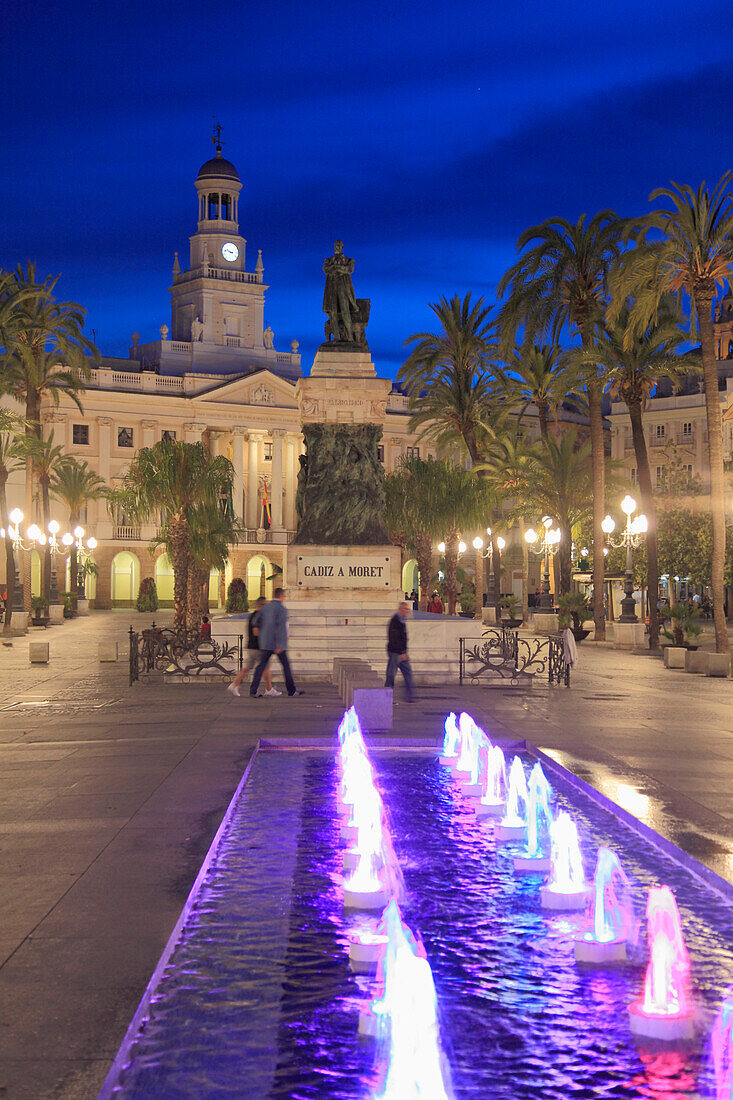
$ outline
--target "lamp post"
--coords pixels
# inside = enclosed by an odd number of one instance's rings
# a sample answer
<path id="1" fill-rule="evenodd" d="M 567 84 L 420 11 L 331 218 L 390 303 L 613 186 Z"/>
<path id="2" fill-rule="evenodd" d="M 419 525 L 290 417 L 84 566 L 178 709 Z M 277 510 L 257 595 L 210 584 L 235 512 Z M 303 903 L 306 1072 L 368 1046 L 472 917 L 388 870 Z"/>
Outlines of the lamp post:
<path id="1" fill-rule="evenodd" d="M 621 508 L 626 516 L 626 526 L 618 540 L 614 541 L 611 537 L 616 525 L 612 516 L 607 515 L 602 522 L 602 528 L 612 546 L 626 549 L 625 596 L 621 603 L 622 612 L 618 621 L 622 623 L 635 623 L 639 621 L 636 612 L 636 605 L 633 596 L 634 591 L 632 550 L 639 545 L 648 528 L 647 519 L 643 513 L 632 519 L 632 515 L 636 509 L 636 502 L 628 493 L 621 503 Z"/>
<path id="2" fill-rule="evenodd" d="M 19 552 L 30 547 L 24 546 L 20 532 L 20 524 L 23 519 L 23 513 L 19 508 L 15 508 L 9 515 L 10 523 L 8 527 L 8 533 L 12 543 L 15 580 L 14 588 L 13 605 L 11 609 L 11 616 L 17 614 L 21 615 L 25 614 L 23 585 L 20 579 L 18 559 Z M 3 529 L 1 537 L 5 538 L 5 533 Z"/>
<path id="3" fill-rule="evenodd" d="M 545 613 L 551 613 L 553 609 L 553 604 L 550 587 L 549 561 L 551 556 L 557 553 L 562 536 L 560 528 L 553 528 L 553 520 L 548 516 L 543 516 L 542 521 L 542 526 L 539 533 L 530 527 L 525 533 L 525 539 L 533 552 L 544 557 L 544 572 L 540 598 L 539 610 Z"/>
<path id="4" fill-rule="evenodd" d="M 489 585 L 487 597 L 487 606 L 494 608 L 496 601 L 496 579 L 494 571 L 494 538 L 492 538 L 492 530 L 489 526 L 486 531 L 489 538 L 486 551 L 483 552 L 483 540 L 481 536 L 476 536 L 473 541 L 473 546 L 476 551 L 476 572 L 477 580 L 482 568 L 483 560 L 489 559 Z M 506 542 L 501 535 L 495 537 L 496 546 L 501 553 L 506 546 Z M 476 618 L 482 617 L 477 605 Z"/>

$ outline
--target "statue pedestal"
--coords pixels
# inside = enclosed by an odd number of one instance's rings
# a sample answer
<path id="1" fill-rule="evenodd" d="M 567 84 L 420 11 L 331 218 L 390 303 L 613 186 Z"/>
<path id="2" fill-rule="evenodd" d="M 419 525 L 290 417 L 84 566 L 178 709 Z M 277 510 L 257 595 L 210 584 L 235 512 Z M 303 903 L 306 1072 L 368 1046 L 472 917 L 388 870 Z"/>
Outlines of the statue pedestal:
<path id="1" fill-rule="evenodd" d="M 348 608 L 366 607 L 395 608 L 403 595 L 401 588 L 401 550 L 393 545 L 377 546 L 323 545 L 319 546 L 292 544 L 288 547 L 285 581 L 289 603 L 308 601 L 322 613 L 330 614 L 329 608 L 339 608 L 337 615 L 348 615 Z"/>
<path id="2" fill-rule="evenodd" d="M 383 426 L 386 415 L 386 401 L 392 386 L 391 380 L 378 378 L 368 349 L 358 350 L 337 350 L 323 347 L 317 351 L 310 376 L 299 380 L 295 386 L 302 426 L 314 423 L 335 425 L 354 424 L 373 424 Z"/>

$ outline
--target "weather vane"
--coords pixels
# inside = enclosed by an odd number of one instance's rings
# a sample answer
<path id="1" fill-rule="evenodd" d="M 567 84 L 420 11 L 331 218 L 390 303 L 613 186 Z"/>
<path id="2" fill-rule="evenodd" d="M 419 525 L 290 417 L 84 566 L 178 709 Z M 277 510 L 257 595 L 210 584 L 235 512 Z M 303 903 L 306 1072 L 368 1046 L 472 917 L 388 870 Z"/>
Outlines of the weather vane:
<path id="1" fill-rule="evenodd" d="M 222 141 L 221 140 L 221 124 L 216 122 L 215 115 L 212 115 L 213 125 L 213 129 L 212 144 L 216 145 L 217 152 L 221 152 Z"/>

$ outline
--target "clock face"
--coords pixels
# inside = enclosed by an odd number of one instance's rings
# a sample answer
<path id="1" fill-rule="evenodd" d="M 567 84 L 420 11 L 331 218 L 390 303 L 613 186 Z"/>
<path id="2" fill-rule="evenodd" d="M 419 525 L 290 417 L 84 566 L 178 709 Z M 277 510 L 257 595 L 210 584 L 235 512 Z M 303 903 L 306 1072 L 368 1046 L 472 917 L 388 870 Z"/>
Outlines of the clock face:
<path id="1" fill-rule="evenodd" d="M 227 242 L 222 247 L 222 254 L 225 260 L 232 262 L 236 260 L 239 254 L 238 246 L 231 242 Z"/>

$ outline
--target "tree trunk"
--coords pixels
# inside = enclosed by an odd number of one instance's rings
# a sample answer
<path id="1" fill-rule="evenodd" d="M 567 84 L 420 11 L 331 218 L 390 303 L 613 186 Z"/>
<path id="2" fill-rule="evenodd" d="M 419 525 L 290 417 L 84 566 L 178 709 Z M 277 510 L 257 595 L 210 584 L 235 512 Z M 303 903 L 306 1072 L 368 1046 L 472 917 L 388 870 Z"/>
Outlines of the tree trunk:
<path id="1" fill-rule="evenodd" d="M 76 590 L 76 578 L 78 574 L 78 552 L 75 540 L 69 549 L 69 572 L 70 582 L 69 586 L 71 594 L 70 599 L 70 607 L 75 610 L 77 602 L 75 598 Z M 69 514 L 69 527 L 72 534 L 78 523 L 78 514 Z"/>
<path id="2" fill-rule="evenodd" d="M 11 630 L 11 619 L 15 588 L 15 563 L 12 542 L 8 531 L 9 525 L 6 490 L 7 474 L 0 476 L 0 525 L 5 531 L 5 537 L 4 542 L 5 546 L 6 600 L 6 612 L 4 622 L 3 632 L 9 634 Z"/>
<path id="3" fill-rule="evenodd" d="M 724 472 L 722 426 L 718 386 L 718 373 L 715 359 L 714 336 L 712 320 L 712 294 L 696 292 L 694 298 L 700 330 L 708 436 L 708 450 L 710 473 L 710 500 L 712 524 L 712 544 L 711 581 L 716 647 L 717 653 L 728 653 L 730 649 L 724 610 L 724 573 L 726 541 L 724 494 Z"/>
<path id="4" fill-rule="evenodd" d="M 647 559 L 647 585 L 649 612 L 649 649 L 656 650 L 659 646 L 659 617 L 658 613 L 659 583 L 658 547 L 656 507 L 653 493 L 648 455 L 644 433 L 641 401 L 632 401 L 628 406 L 643 509 L 648 521 L 648 528 L 646 537 Z M 644 606 L 642 600 L 642 616 Z"/>
<path id="5" fill-rule="evenodd" d="M 427 611 L 428 595 L 432 565 L 432 545 L 430 537 L 425 534 L 419 534 L 415 541 L 415 549 L 419 575 L 420 596 L 419 605 L 421 611 Z"/>
<path id="6" fill-rule="evenodd" d="M 189 563 L 187 582 L 187 601 L 186 624 L 189 630 L 199 629 L 204 616 L 208 611 L 208 591 L 209 571 L 208 567 L 192 560 Z"/>
<path id="7" fill-rule="evenodd" d="M 523 621 L 526 625 L 529 619 L 528 587 L 529 571 L 529 548 L 525 536 L 526 525 L 523 517 L 519 517 L 519 522 L 522 551 L 522 613 Z"/>
<path id="8" fill-rule="evenodd" d="M 49 603 L 50 588 L 51 554 L 48 542 L 48 524 L 50 520 L 49 480 L 47 476 L 41 476 L 40 481 L 42 515 L 41 520 L 41 528 L 46 537 L 46 544 L 43 551 L 42 563 L 41 596 Z M 72 578 L 72 590 L 74 585 Z"/>
<path id="9" fill-rule="evenodd" d="M 546 442 L 548 439 L 549 432 L 548 423 L 548 402 L 540 400 L 537 404 L 540 432 L 541 438 Z"/>
<path id="10" fill-rule="evenodd" d="M 605 641 L 605 618 L 603 602 L 604 588 L 604 534 L 602 528 L 602 523 L 605 513 L 605 447 L 601 401 L 601 388 L 598 380 L 589 380 L 587 388 L 590 418 L 590 435 L 592 450 L 593 494 L 593 615 L 595 626 L 595 640 Z M 583 338 L 583 344 L 587 348 L 591 342 Z"/>
<path id="11" fill-rule="evenodd" d="M 572 582 L 572 560 L 571 556 L 572 542 L 572 530 L 570 524 L 564 520 L 559 520 L 562 536 L 556 556 L 558 566 L 556 576 L 558 583 L 558 595 L 568 594 L 571 590 Z"/>
<path id="12" fill-rule="evenodd" d="M 451 616 L 456 614 L 457 582 L 456 576 L 458 556 L 459 533 L 456 528 L 452 528 L 446 537 L 445 566 L 446 573 L 445 582 L 446 594 L 448 602 L 448 612 Z"/>
<path id="13" fill-rule="evenodd" d="M 34 437 L 40 440 L 42 436 L 40 413 L 41 396 L 38 390 L 29 385 L 26 391 L 25 420 L 25 435 Z M 24 589 L 24 608 L 29 614 L 32 610 L 32 561 L 30 552 L 19 552 L 19 570 Z M 33 460 L 29 456 L 26 460 L 25 506 L 25 524 L 30 525 L 33 521 L 33 491 L 35 475 Z"/>
<path id="14" fill-rule="evenodd" d="M 174 576 L 174 630 L 186 628 L 188 598 L 188 576 L 190 560 L 190 534 L 187 520 L 180 512 L 170 519 L 168 526 L 168 540 L 169 550 Z"/>

